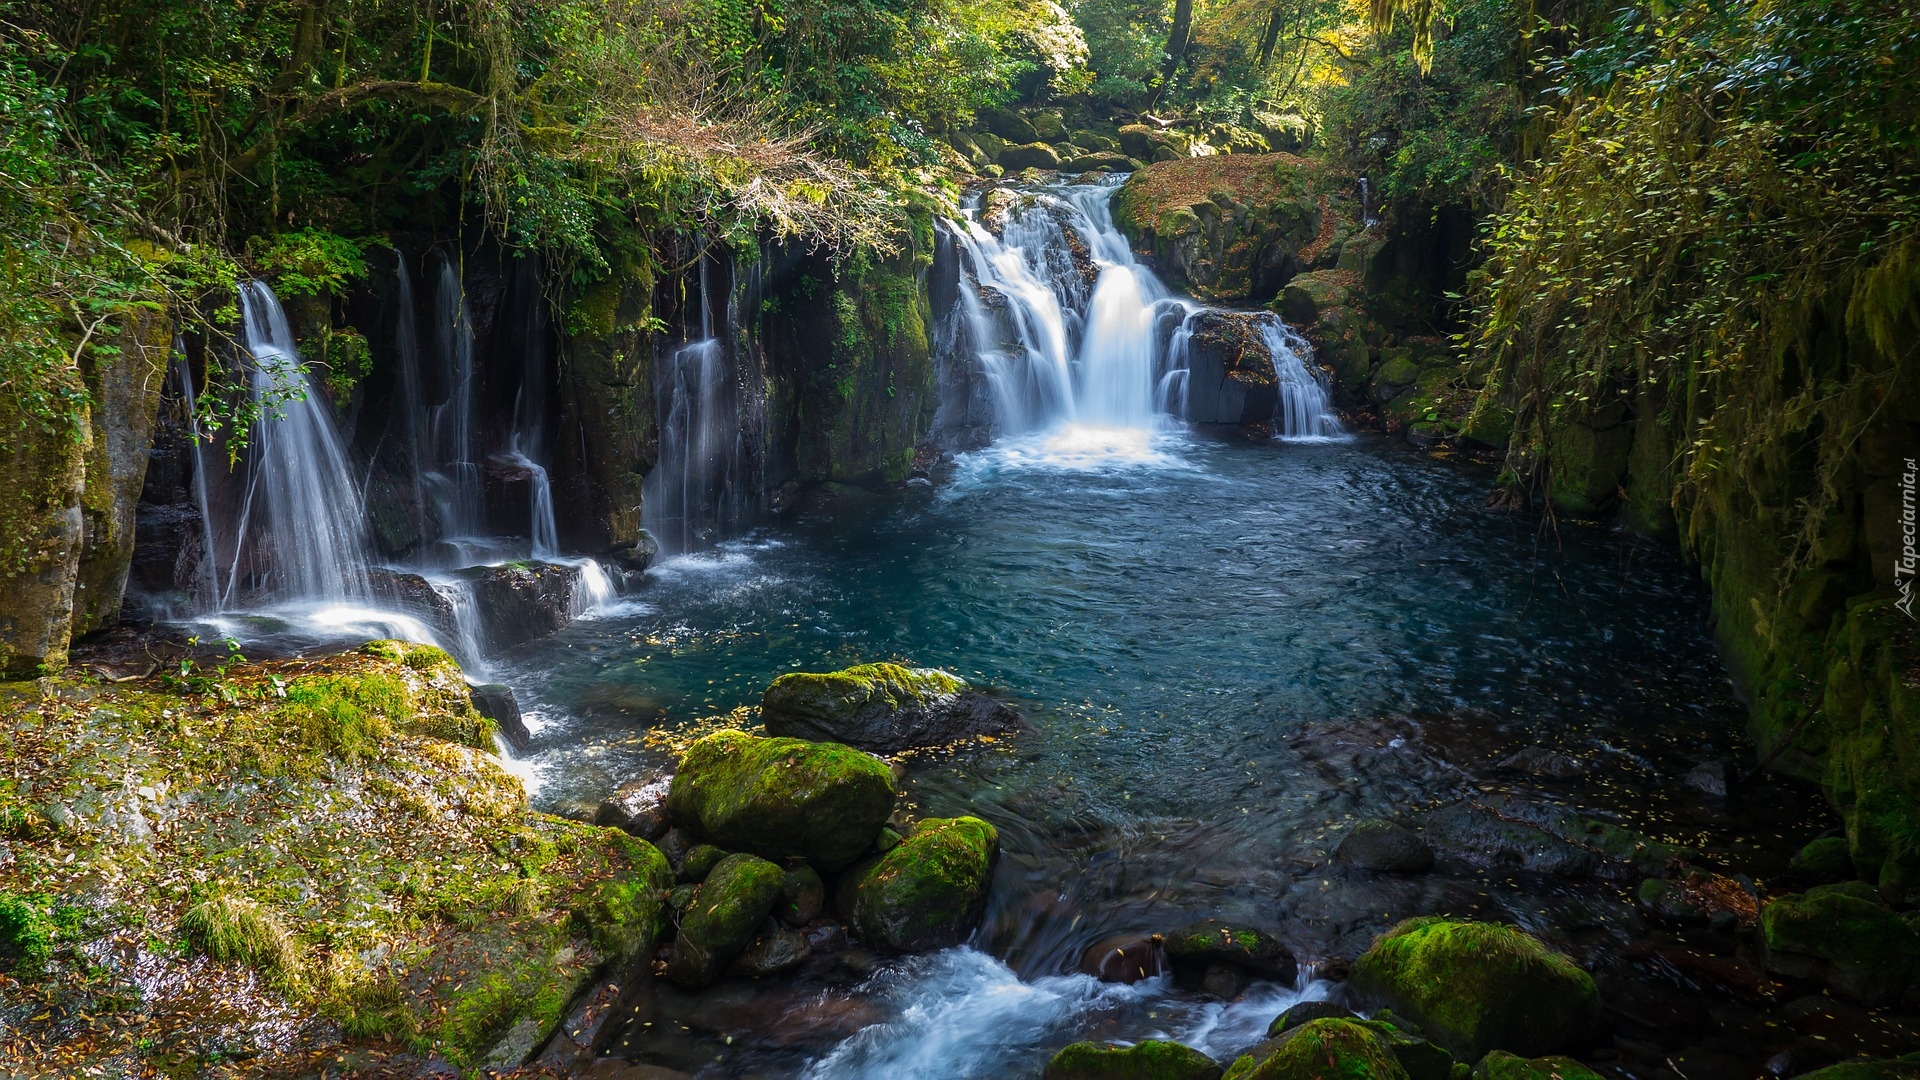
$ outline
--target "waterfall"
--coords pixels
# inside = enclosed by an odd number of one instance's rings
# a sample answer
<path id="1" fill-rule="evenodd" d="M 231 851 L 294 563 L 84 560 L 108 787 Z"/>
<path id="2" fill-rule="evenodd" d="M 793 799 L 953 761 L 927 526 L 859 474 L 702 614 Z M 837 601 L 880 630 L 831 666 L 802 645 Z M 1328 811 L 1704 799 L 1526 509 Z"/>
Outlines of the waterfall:
<path id="1" fill-rule="evenodd" d="M 368 565 L 364 506 L 327 405 L 312 386 L 277 298 L 265 283 L 250 280 L 240 288 L 243 334 L 251 368 L 250 396 L 259 413 L 245 457 L 245 471 L 237 518 L 229 524 L 231 558 L 222 561 L 211 535 L 213 608 L 227 610 L 255 591 L 279 600 L 345 600 L 366 598 Z M 206 508 L 204 467 L 195 450 L 202 504 Z"/>
<path id="2" fill-rule="evenodd" d="M 1308 342 L 1275 316 L 1262 323 L 1262 335 L 1273 363 L 1278 393 L 1274 418 L 1275 435 L 1280 438 L 1301 440 L 1337 437 L 1345 433 L 1332 407 L 1329 390 L 1321 373 L 1305 362 L 1312 349 Z"/>
<path id="3" fill-rule="evenodd" d="M 655 374 L 656 414 L 660 444 L 659 458 L 643 483 L 643 521 L 660 545 L 663 554 L 679 554 L 703 548 L 748 523 L 754 509 L 741 414 L 740 375 L 735 354 L 715 328 L 708 266 L 702 261 L 699 298 L 700 336 L 657 357 Z"/>
<path id="4" fill-rule="evenodd" d="M 474 339 L 464 289 L 453 256 L 442 257 L 436 294 L 434 324 L 438 356 L 439 400 L 427 408 L 427 434 L 431 459 L 424 464 L 420 478 L 435 506 L 443 539 L 480 537 L 484 531 L 484 496 L 480 458 L 474 444 Z"/>

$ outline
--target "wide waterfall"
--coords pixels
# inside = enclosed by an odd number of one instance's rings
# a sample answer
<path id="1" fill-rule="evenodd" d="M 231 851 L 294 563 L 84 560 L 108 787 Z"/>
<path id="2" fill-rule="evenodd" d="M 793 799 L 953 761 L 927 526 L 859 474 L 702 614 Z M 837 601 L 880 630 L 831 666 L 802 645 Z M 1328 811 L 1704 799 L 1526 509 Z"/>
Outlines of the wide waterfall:
<path id="1" fill-rule="evenodd" d="M 270 288 L 260 281 L 242 284 L 239 294 L 252 402 L 260 415 L 244 454 L 237 510 L 221 536 L 208 515 L 208 550 L 213 554 L 210 607 L 227 611 L 243 599 L 300 600 L 358 600 L 367 597 L 368 555 L 363 502 L 325 400 L 316 392 L 298 353 L 284 311 Z M 199 489 L 206 490 L 204 461 Z"/>
<path id="2" fill-rule="evenodd" d="M 1049 432 L 1097 445 L 1121 432 L 1151 431 L 1187 417 L 1186 370 L 1192 319 L 1209 308 L 1172 294 L 1150 269 L 1138 261 L 1112 216 L 1111 203 L 1121 178 L 1027 189 L 997 189 L 968 209 L 963 219 L 946 223 L 963 261 L 956 323 L 947 346 L 968 353 L 991 389 L 995 433 L 1004 437 Z M 1341 433 L 1323 380 L 1308 361 L 1310 346 L 1275 316 L 1260 312 L 1260 335 L 1272 354 L 1278 393 L 1272 426 L 1281 437 L 1324 437 Z"/>

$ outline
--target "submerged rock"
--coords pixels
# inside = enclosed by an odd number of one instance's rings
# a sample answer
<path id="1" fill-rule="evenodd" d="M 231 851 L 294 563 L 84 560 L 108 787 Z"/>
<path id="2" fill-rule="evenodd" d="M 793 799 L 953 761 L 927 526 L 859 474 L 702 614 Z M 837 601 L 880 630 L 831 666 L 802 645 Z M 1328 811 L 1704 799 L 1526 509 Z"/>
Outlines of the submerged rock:
<path id="1" fill-rule="evenodd" d="M 717 846 L 776 859 L 799 856 L 826 873 L 845 868 L 867 850 L 893 810 L 895 800 L 890 769 L 878 758 L 842 745 L 783 738 L 761 738 L 737 731 L 722 731 L 699 739 L 686 750 L 669 790 L 667 806 L 674 819 L 693 827 Z"/>
<path id="2" fill-rule="evenodd" d="M 1133 983 L 1159 975 L 1166 969 L 1161 936 L 1135 933 L 1105 938 L 1088 947 L 1083 953 L 1078 966 L 1080 972 L 1094 976 L 1104 982 Z"/>
<path id="3" fill-rule="evenodd" d="M 1043 1080 L 1216 1080 L 1223 1074 L 1220 1065 L 1202 1052 L 1177 1043 L 1155 1040 L 1148 1040 L 1129 1046 L 1117 1046 L 1092 1042 L 1080 1042 L 1065 1047 L 1050 1060 L 1043 1074 Z"/>
<path id="4" fill-rule="evenodd" d="M 1570 960 L 1522 931 L 1502 926 L 1427 917 L 1404 921 L 1377 941 L 1353 966 L 1348 990 L 1363 1007 L 1388 1008 L 1405 1015 L 1433 1041 L 1469 1061 L 1498 1048 L 1533 1056 L 1583 1048 L 1597 1036 L 1603 1016 L 1593 979 Z"/>
<path id="5" fill-rule="evenodd" d="M 1578 761 L 1564 754 L 1540 746 L 1527 746 L 1504 759 L 1497 766 L 1501 771 L 1534 775 L 1558 779 L 1567 779 L 1579 776 L 1584 770 Z"/>
<path id="6" fill-rule="evenodd" d="M 802 927 L 819 917 L 825 906 L 825 886 L 819 874 L 812 867 L 803 865 L 786 871 L 781 890 L 780 900 L 776 913 L 782 922 L 794 927 Z"/>
<path id="7" fill-rule="evenodd" d="M 477 684 L 470 687 L 470 700 L 475 711 L 495 724 L 501 735 L 516 754 L 524 754 L 531 746 L 531 733 L 526 726 L 512 688 L 504 684 Z"/>
<path id="8" fill-rule="evenodd" d="M 1335 861 L 1355 869 L 1378 872 L 1418 873 L 1432 868 L 1434 857 L 1431 848 L 1413 831 L 1385 819 L 1369 818 L 1356 821 L 1334 853 Z"/>
<path id="9" fill-rule="evenodd" d="M 708 985 L 749 944 L 777 901 L 783 873 L 776 865 L 750 855 L 738 854 L 721 859 L 691 899 L 675 939 L 665 973 L 669 980 L 692 989 Z"/>
<path id="10" fill-rule="evenodd" d="M 1820 979 L 1844 995 L 1872 1005 L 1894 998 L 1920 975 L 1920 937 L 1901 917 L 1879 901 L 1877 889 L 1860 881 L 1819 887 L 1777 899 L 1762 909 L 1759 919 L 1766 969 L 1792 977 Z"/>
<path id="11" fill-rule="evenodd" d="M 1189 925 L 1165 936 L 1165 953 L 1175 966 L 1201 970 L 1208 964 L 1218 962 L 1234 964 L 1257 976 L 1289 984 L 1295 979 L 1297 964 L 1291 951 L 1269 932 L 1226 924 L 1209 918 Z"/>
<path id="12" fill-rule="evenodd" d="M 839 885 L 838 904 L 852 932 L 873 948 L 894 952 L 913 952 L 956 945 L 965 940 L 983 913 L 999 849 L 998 833 L 991 824 L 974 817 L 924 820 L 898 847 L 850 871 Z"/>
<path id="13" fill-rule="evenodd" d="M 882 663 L 861 665 L 831 673 L 788 673 L 777 678 L 763 695 L 762 715 L 768 734 L 841 743 L 882 754 L 945 744 L 980 735 L 1003 733 L 1018 728 L 1019 716 L 1013 709 L 969 687 L 965 681 L 943 670 Z"/>

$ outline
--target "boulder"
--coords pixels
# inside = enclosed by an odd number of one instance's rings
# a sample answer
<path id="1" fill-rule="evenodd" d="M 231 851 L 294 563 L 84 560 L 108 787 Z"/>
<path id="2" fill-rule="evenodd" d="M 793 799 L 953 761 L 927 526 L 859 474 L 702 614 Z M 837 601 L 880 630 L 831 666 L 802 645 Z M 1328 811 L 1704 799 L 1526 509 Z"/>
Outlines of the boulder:
<path id="1" fill-rule="evenodd" d="M 845 868 L 867 850 L 893 810 L 895 800 L 890 769 L 880 759 L 843 745 L 782 738 L 761 738 L 737 731 L 721 731 L 697 740 L 686 750 L 668 793 L 667 806 L 673 819 L 694 828 L 715 845 L 775 859 L 799 857 L 826 873 Z"/>
<path id="2" fill-rule="evenodd" d="M 1562 1056 L 1555 1056 L 1527 1059 L 1502 1051 L 1494 1051 L 1480 1060 L 1471 1073 L 1472 1080 L 1600 1080 L 1600 1075 L 1575 1060 Z"/>
<path id="3" fill-rule="evenodd" d="M 576 594 L 581 587 L 581 570 L 576 566 L 538 563 L 468 568 L 458 573 L 471 591 L 481 628 L 482 647 L 493 653 L 557 631 L 572 621 L 576 607 Z"/>
<path id="4" fill-rule="evenodd" d="M 956 945 L 965 940 L 983 914 L 1000 845 L 995 827 L 977 818 L 925 819 L 898 847 L 849 871 L 839 886 L 837 902 L 851 931 L 871 947 L 890 952 L 913 952 Z"/>
<path id="5" fill-rule="evenodd" d="M 819 917 L 825 908 L 825 886 L 818 872 L 808 866 L 803 865 L 788 870 L 782 884 L 780 901 L 775 911 L 780 920 L 790 926 L 798 927 L 806 925 Z"/>
<path id="6" fill-rule="evenodd" d="M 1325 218 L 1314 167 L 1288 154 L 1231 154 L 1191 157 L 1159 140 L 1150 154 L 1137 153 L 1138 144 L 1126 146 L 1129 156 L 1154 161 L 1131 175 L 1112 202 L 1115 223 L 1169 285 L 1207 302 L 1228 303 L 1269 300 L 1319 256 L 1324 245 L 1318 243 Z"/>
<path id="7" fill-rule="evenodd" d="M 1155 1040 L 1148 1040 L 1129 1046 L 1082 1042 L 1066 1046 L 1050 1060 L 1043 1073 L 1043 1080 L 1217 1080 L 1223 1075 L 1219 1064 L 1201 1052 L 1177 1043 Z"/>
<path id="8" fill-rule="evenodd" d="M 1503 1049 L 1530 1056 L 1582 1049 L 1598 1036 L 1603 1018 L 1593 979 L 1570 960 L 1522 931 L 1502 926 L 1428 917 L 1405 920 L 1373 944 L 1353 965 L 1348 991 L 1361 1007 L 1389 1008 L 1407 1017 L 1431 1039 L 1463 1059 L 1476 1060 L 1492 1050 Z"/>
<path id="9" fill-rule="evenodd" d="M 1039 140 L 1051 143 L 1065 142 L 1069 138 L 1067 130 L 1059 114 L 1051 112 L 1042 111 L 1033 113 L 1026 117 L 1035 135 Z"/>
<path id="10" fill-rule="evenodd" d="M 1527 746 L 1503 760 L 1495 767 L 1505 772 L 1539 776 L 1558 779 L 1566 779 L 1579 776 L 1583 771 L 1579 763 L 1568 756 L 1540 746 Z"/>
<path id="11" fill-rule="evenodd" d="M 1082 173 L 1094 171 L 1123 172 L 1131 170 L 1133 166 L 1132 160 L 1126 155 L 1118 152 L 1095 150 L 1063 160 L 1060 166 L 1061 171 Z"/>
<path id="12" fill-rule="evenodd" d="M 1104 982 L 1133 983 L 1162 974 L 1166 968 L 1161 935 L 1131 933 L 1106 938 L 1096 942 L 1084 951 L 1078 965 L 1079 972 L 1094 976 Z"/>
<path id="13" fill-rule="evenodd" d="M 750 855 L 736 854 L 721 860 L 695 892 L 683 916 L 665 972 L 667 978 L 679 985 L 697 989 L 709 985 L 752 940 L 778 899 L 783 874 L 778 866 Z"/>
<path id="14" fill-rule="evenodd" d="M 1060 168 L 1060 158 L 1054 148 L 1042 142 L 1030 142 L 1025 144 L 1009 145 L 998 155 L 997 162 L 1005 171 L 1014 172 L 1029 168 L 1052 170 Z"/>
<path id="15" fill-rule="evenodd" d="M 729 968 L 729 973 L 749 977 L 757 977 L 775 974 L 798 966 L 811 957 L 811 947 L 804 935 L 770 920 L 751 943 L 739 953 Z"/>
<path id="16" fill-rule="evenodd" d="M 1026 118 L 1011 110 L 996 108 L 988 108 L 979 111 L 979 119 L 991 133 L 1011 143 L 1020 144 L 1038 142 L 1042 136 Z"/>
<path id="17" fill-rule="evenodd" d="M 473 710 L 493 722 L 504 739 L 516 754 L 525 754 L 530 747 L 532 735 L 526 725 L 512 688 L 505 684 L 474 684 L 468 689 Z"/>
<path id="18" fill-rule="evenodd" d="M 1267 1031 L 1269 1037 L 1277 1036 L 1315 1020 L 1324 1019 L 1354 1019 L 1354 1014 L 1344 1006 L 1328 1001 L 1304 1001 L 1290 1007 L 1272 1021 Z"/>
<path id="19" fill-rule="evenodd" d="M 1899 1059 L 1876 1061 L 1851 1061 L 1826 1067 L 1800 1075 L 1796 1080 L 1920 1080 L 1920 1055 L 1910 1054 Z"/>
<path id="20" fill-rule="evenodd" d="M 1143 159 L 1151 159 L 1162 140 L 1161 133 L 1156 129 L 1144 124 L 1132 124 L 1121 127 L 1117 134 L 1120 147 L 1128 156 Z"/>
<path id="21" fill-rule="evenodd" d="M 1208 309 L 1195 313 L 1187 320 L 1185 418 L 1191 423 L 1238 425 L 1264 423 L 1274 418 L 1280 395 L 1273 358 L 1262 329 L 1270 317 L 1255 313 Z"/>
<path id="22" fill-rule="evenodd" d="M 1532 822 L 1520 817 L 1513 802 L 1498 802 L 1488 805 L 1458 801 L 1427 816 L 1423 822 L 1425 839 L 1437 853 L 1482 868 L 1515 869 L 1560 876 L 1595 876 L 1608 870 L 1606 857 L 1598 848 L 1569 840 L 1572 829 L 1557 821 Z"/>
<path id="23" fill-rule="evenodd" d="M 1794 977 L 1819 979 L 1844 995 L 1870 1005 L 1892 1000 L 1920 974 L 1920 937 L 1901 917 L 1879 901 L 1877 890 L 1861 881 L 1822 886 L 1776 899 L 1760 912 L 1759 921 L 1765 964 L 1769 971 Z"/>
<path id="24" fill-rule="evenodd" d="M 1019 716 L 1012 708 L 970 688 L 963 679 L 941 670 L 880 663 L 862 665 L 831 673 L 790 673 L 778 676 L 763 695 L 762 716 L 768 734 L 842 743 L 869 751 L 884 753 L 946 744 L 980 735 L 1003 733 L 1018 728 Z"/>
<path id="25" fill-rule="evenodd" d="M 707 844 L 698 844 L 690 848 L 680 862 L 676 880 L 685 883 L 696 884 L 704 881 L 721 860 L 727 857 L 727 852 L 713 845 Z"/>
<path id="26" fill-rule="evenodd" d="M 1790 869 L 1803 877 L 1823 884 L 1842 881 L 1852 876 L 1853 868 L 1851 853 L 1847 840 L 1843 837 L 1827 837 L 1812 841 L 1802 847 L 1791 860 Z"/>
<path id="27" fill-rule="evenodd" d="M 1164 941 L 1165 953 L 1177 968 L 1204 969 L 1205 965 L 1215 962 L 1234 964 L 1259 977 L 1290 984 L 1295 978 L 1297 964 L 1291 951 L 1269 932 L 1226 924 L 1214 919 L 1207 919 L 1189 925 L 1167 935 Z"/>
<path id="28" fill-rule="evenodd" d="M 600 804 L 592 820 L 594 824 L 619 829 L 637 837 L 651 841 L 659 839 L 666 833 L 669 823 L 665 802 L 670 781 L 662 779 L 630 782 L 620 787 Z"/>
<path id="29" fill-rule="evenodd" d="M 1375 872 L 1417 873 L 1431 869 L 1434 859 L 1433 852 L 1415 832 L 1379 817 L 1357 821 L 1336 849 L 1334 856 L 1336 862 L 1354 869 Z"/>
<path id="30" fill-rule="evenodd" d="M 1386 1041 L 1376 1029 L 1358 1021 L 1331 1018 L 1309 1021 L 1235 1062 L 1224 1074 L 1228 1080 L 1412 1080 Z"/>

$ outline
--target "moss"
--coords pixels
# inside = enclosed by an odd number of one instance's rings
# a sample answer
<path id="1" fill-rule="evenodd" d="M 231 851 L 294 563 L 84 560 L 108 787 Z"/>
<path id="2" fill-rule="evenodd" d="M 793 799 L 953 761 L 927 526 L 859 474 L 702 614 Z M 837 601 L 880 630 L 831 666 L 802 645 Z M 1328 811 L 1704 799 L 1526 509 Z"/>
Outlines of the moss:
<path id="1" fill-rule="evenodd" d="M 801 857 L 828 873 L 845 867 L 867 849 L 892 810 L 895 798 L 890 770 L 877 757 L 837 744 L 762 738 L 737 731 L 721 731 L 696 741 L 686 751 L 668 792 L 668 808 L 678 821 L 695 822 L 708 840 L 728 850 L 749 852 L 773 859 Z"/>
<path id="2" fill-rule="evenodd" d="M 1205 1054 L 1180 1044 L 1156 1040 L 1147 1040 L 1131 1046 L 1123 1047 L 1087 1042 L 1074 1043 L 1056 1053 L 1044 1070 L 1042 1080 L 1217 1080 L 1222 1074 L 1221 1067 Z"/>
<path id="3" fill-rule="evenodd" d="M 1288 1033 L 1264 1060 L 1256 1060 L 1243 1070 L 1238 1061 L 1227 1075 L 1238 1080 L 1411 1080 L 1380 1034 L 1359 1022 L 1330 1018 L 1311 1021 Z"/>
<path id="4" fill-rule="evenodd" d="M 1920 1080 L 1920 1060 L 1914 1055 L 1909 1055 L 1897 1060 L 1875 1061 L 1849 1061 L 1804 1073 L 1796 1080 Z"/>
<path id="5" fill-rule="evenodd" d="M 1841 883 L 1778 898 L 1761 910 L 1759 925 L 1770 968 L 1805 974 L 1792 959 L 1800 956 L 1834 964 L 1833 981 L 1856 997 L 1875 999 L 1887 996 L 1920 975 L 1920 939 L 1895 912 L 1865 895 L 1871 889 L 1856 883 Z"/>
<path id="6" fill-rule="evenodd" d="M 50 915 L 51 901 L 44 895 L 23 895 L 11 892 L 0 892 L 0 958 L 18 978 L 34 978 L 41 974 L 52 955 L 54 935 L 54 921 Z"/>
<path id="7" fill-rule="evenodd" d="M 1592 978 L 1566 958 L 1521 931 L 1501 926 L 1418 917 L 1395 926 L 1355 962 L 1350 985 L 1360 1001 L 1407 1015 L 1433 1041 L 1463 1058 L 1476 1059 L 1497 1048 L 1535 1055 L 1584 1046 L 1599 1025 L 1599 1001 Z"/>
<path id="8" fill-rule="evenodd" d="M 829 673 L 790 672 L 776 677 L 763 696 L 762 709 L 836 721 L 827 727 L 839 727 L 873 712 L 891 713 L 910 708 L 923 708 L 968 689 L 966 681 L 939 669 L 911 669 L 895 663 L 864 664 Z"/>
<path id="9" fill-rule="evenodd" d="M 304 951 L 277 915 L 262 905 L 236 896 L 217 894 L 189 908 L 180 920 L 181 931 L 193 946 L 218 961 L 239 963 L 279 977 L 289 984 L 297 984 L 304 969 Z"/>
<path id="10" fill-rule="evenodd" d="M 994 827 L 976 817 L 924 820 L 907 839 L 883 855 L 849 872 L 840 885 L 839 902 L 854 933 L 872 947 L 895 952 L 909 952 L 956 945 L 965 939 L 982 914 L 999 848 L 998 834 Z"/>
<path id="11" fill-rule="evenodd" d="M 749 944 L 778 901 L 785 875 L 777 865 L 754 856 L 736 853 L 721 860 L 695 892 L 684 913 L 665 973 L 668 978 L 684 986 L 696 988 L 710 984 L 733 958 Z"/>
<path id="12" fill-rule="evenodd" d="M 1827 837 L 1812 841 L 1802 847 L 1792 859 L 1791 870 L 1822 882 L 1836 881 L 1850 876 L 1853 872 L 1852 858 L 1848 841 L 1843 837 Z"/>
<path id="13" fill-rule="evenodd" d="M 1600 1080 L 1599 1075 L 1578 1062 L 1566 1057 L 1547 1057 L 1528 1059 L 1496 1050 L 1483 1058 L 1472 1070 L 1472 1080 Z"/>

